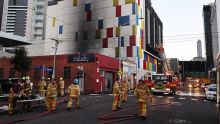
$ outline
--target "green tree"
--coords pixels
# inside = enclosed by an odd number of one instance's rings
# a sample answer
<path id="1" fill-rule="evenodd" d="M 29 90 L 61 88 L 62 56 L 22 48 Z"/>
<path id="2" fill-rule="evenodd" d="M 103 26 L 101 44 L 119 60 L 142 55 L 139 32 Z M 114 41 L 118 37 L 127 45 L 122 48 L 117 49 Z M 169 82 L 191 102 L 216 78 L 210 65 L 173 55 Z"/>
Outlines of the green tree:
<path id="1" fill-rule="evenodd" d="M 27 73 L 31 68 L 32 61 L 30 57 L 27 56 L 27 50 L 26 52 L 25 48 L 21 47 L 20 48 L 16 48 L 15 51 L 15 55 L 12 59 L 12 61 L 11 61 L 14 66 L 14 68 L 18 73 L 19 76 L 26 76 Z"/>

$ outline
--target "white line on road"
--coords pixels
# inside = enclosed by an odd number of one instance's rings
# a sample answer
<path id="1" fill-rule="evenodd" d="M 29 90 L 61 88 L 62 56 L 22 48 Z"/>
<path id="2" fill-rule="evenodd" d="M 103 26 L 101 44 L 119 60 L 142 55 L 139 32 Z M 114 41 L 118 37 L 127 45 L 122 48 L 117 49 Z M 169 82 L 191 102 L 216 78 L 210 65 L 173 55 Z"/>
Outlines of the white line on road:
<path id="1" fill-rule="evenodd" d="M 204 100 L 204 102 L 210 102 L 212 101 Z"/>
<path id="2" fill-rule="evenodd" d="M 111 96 L 114 94 L 107 94 Z"/>
<path id="3" fill-rule="evenodd" d="M 181 100 L 185 100 L 187 98 L 181 97 L 177 98 Z"/>
<path id="4" fill-rule="evenodd" d="M 198 99 L 193 98 L 190 100 L 194 101 L 198 101 Z"/>
<path id="5" fill-rule="evenodd" d="M 155 97 L 161 98 L 165 97 L 163 96 L 157 96 Z"/>
<path id="6" fill-rule="evenodd" d="M 84 99 L 88 99 L 86 98 L 81 98 Z"/>
<path id="7" fill-rule="evenodd" d="M 169 99 L 174 99 L 174 97 L 166 97 Z"/>
<path id="8" fill-rule="evenodd" d="M 95 96 L 100 95 L 98 94 L 90 94 L 88 95 Z"/>

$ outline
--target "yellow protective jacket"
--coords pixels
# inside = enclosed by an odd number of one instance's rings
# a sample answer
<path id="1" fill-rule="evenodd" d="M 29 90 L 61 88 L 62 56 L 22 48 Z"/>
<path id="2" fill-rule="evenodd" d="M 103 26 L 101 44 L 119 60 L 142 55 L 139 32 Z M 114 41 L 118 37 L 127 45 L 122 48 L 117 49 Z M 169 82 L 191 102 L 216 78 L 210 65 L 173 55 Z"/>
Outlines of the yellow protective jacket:
<path id="1" fill-rule="evenodd" d="M 14 96 L 15 98 L 15 92 L 14 94 L 13 88 L 10 88 L 9 92 L 8 101 L 9 102 L 13 102 Z"/>
<path id="2" fill-rule="evenodd" d="M 57 84 L 56 83 L 54 84 L 50 83 L 49 85 L 48 83 L 47 92 L 47 97 L 57 97 Z"/>
<path id="3" fill-rule="evenodd" d="M 64 86 L 65 82 L 63 80 L 59 82 L 60 88 L 63 89 L 64 89 Z"/>
<path id="4" fill-rule="evenodd" d="M 119 83 L 116 81 L 113 86 L 113 95 L 116 96 L 120 95 L 120 91 L 121 93 Z"/>
<path id="5" fill-rule="evenodd" d="M 73 97 L 78 97 L 80 94 L 80 90 L 79 85 L 77 85 L 71 84 L 68 88 L 67 90 L 70 96 Z"/>
<path id="6" fill-rule="evenodd" d="M 32 92 L 32 87 L 30 83 L 25 82 L 22 87 L 22 95 L 27 96 L 25 97 L 30 97 Z"/>
<path id="7" fill-rule="evenodd" d="M 39 87 L 39 91 L 45 91 L 46 87 L 46 82 L 44 81 L 39 81 L 38 85 Z"/>
<path id="8" fill-rule="evenodd" d="M 146 102 L 147 100 L 147 96 L 150 96 L 150 91 L 147 85 L 145 84 L 138 84 L 137 88 L 135 90 L 135 94 L 138 100 L 138 102 Z"/>
<path id="9" fill-rule="evenodd" d="M 128 85 L 126 80 L 123 80 L 121 85 L 122 89 L 122 91 L 127 91 L 128 89 Z"/>

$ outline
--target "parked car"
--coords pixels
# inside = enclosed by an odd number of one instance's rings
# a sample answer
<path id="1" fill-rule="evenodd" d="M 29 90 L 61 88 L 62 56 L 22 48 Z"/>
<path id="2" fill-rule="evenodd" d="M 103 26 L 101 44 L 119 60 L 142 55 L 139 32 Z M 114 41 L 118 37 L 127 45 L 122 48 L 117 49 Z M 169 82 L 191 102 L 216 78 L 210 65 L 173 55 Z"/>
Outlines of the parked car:
<path id="1" fill-rule="evenodd" d="M 216 97 L 217 92 L 217 88 L 216 85 L 209 85 L 206 92 L 206 96 L 207 100 L 216 100 L 217 96 Z"/>

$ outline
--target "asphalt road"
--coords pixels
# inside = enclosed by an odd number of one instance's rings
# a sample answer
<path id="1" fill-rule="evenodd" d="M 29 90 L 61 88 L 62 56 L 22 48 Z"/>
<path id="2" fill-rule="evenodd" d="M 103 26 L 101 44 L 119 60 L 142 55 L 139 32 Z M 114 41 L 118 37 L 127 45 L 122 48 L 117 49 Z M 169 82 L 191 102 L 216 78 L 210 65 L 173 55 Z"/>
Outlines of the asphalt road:
<path id="1" fill-rule="evenodd" d="M 128 120 L 119 122 L 116 124 L 140 124 L 144 123 L 151 124 L 218 124 L 218 114 L 215 106 L 215 102 L 205 100 L 204 93 L 199 89 L 184 90 L 180 89 L 175 96 L 163 95 L 155 95 L 153 98 L 153 105 L 164 103 L 168 103 L 171 102 L 171 104 L 156 106 L 152 106 L 148 107 L 148 116 L 146 120 L 142 120 L 138 118 Z M 107 120 L 99 120 L 98 117 L 112 112 L 111 110 L 113 98 L 111 94 L 92 94 L 88 95 L 84 95 L 80 97 L 80 101 L 81 107 L 79 110 L 74 109 L 71 111 L 66 111 L 66 107 L 67 103 L 63 103 L 62 105 L 58 106 L 57 112 L 54 112 L 42 117 L 33 119 L 26 121 L 16 122 L 19 124 L 101 124 L 109 121 L 113 121 L 113 119 Z M 128 102 L 122 103 L 121 108 L 122 106 L 122 111 L 114 113 L 107 117 L 113 117 L 126 116 L 131 115 L 138 114 L 138 109 L 126 110 L 132 108 L 137 107 L 137 102 L 135 96 L 129 93 Z M 9 116 L 6 114 L 0 114 L 0 123 L 6 123 L 10 122 L 17 120 L 21 120 L 25 118 L 35 117 L 40 114 L 45 113 L 45 108 L 41 108 L 38 110 L 33 110 L 32 112 L 21 114 L 17 114 L 13 116 Z"/>

